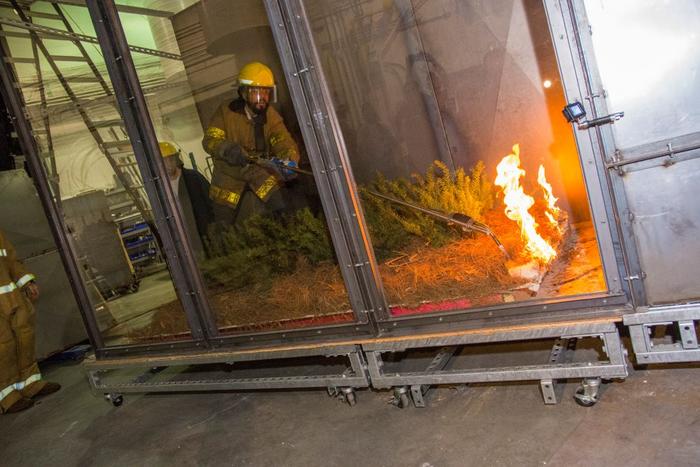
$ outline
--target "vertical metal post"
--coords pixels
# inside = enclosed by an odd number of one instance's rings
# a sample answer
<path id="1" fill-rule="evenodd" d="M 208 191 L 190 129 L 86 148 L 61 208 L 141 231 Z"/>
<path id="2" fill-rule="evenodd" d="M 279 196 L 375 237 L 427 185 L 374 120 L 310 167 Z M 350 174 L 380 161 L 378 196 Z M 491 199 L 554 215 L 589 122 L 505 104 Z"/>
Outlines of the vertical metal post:
<path id="1" fill-rule="evenodd" d="M 628 327 L 633 347 L 636 353 L 642 353 L 651 351 L 651 344 L 648 333 L 648 329 L 642 324 L 637 324 L 635 325 L 629 325 Z"/>
<path id="2" fill-rule="evenodd" d="M 19 91 L 15 86 L 16 80 L 9 61 L 9 52 L 4 47 L 0 47 L 0 77 L 2 81 L 1 91 L 5 102 L 12 115 L 13 123 L 18 136 L 43 208 L 47 216 L 50 227 L 75 297 L 91 344 L 97 353 L 104 347 L 104 342 L 100 333 L 93 307 L 81 275 L 75 252 L 67 232 L 62 213 L 51 191 L 46 171 L 33 136 L 31 127 L 26 115 Z"/>
<path id="3" fill-rule="evenodd" d="M 616 150 L 610 128 L 603 128 L 598 126 L 588 131 L 591 137 L 596 155 L 596 166 L 600 180 L 607 189 L 605 193 L 607 217 L 615 222 L 615 227 L 610 229 L 615 241 L 617 261 L 624 275 L 622 284 L 635 308 L 646 304 L 646 295 L 643 282 L 643 275 L 635 238 L 632 229 L 623 185 L 619 177 L 612 175 L 605 166 L 606 158 Z M 585 7 L 582 1 L 574 0 L 559 0 L 559 7 L 566 23 L 567 30 L 571 33 L 570 44 L 572 57 L 578 62 L 575 71 L 583 98 L 588 100 L 592 119 L 607 113 L 602 86 L 594 68 L 594 61 L 591 57 L 590 35 L 585 14 Z M 553 12 L 552 0 L 545 1 L 545 7 Z"/>
<path id="4" fill-rule="evenodd" d="M 355 376 L 359 376 L 366 377 L 366 366 L 363 360 L 362 351 L 360 346 L 356 346 L 354 351 L 348 355 L 350 362 L 352 370 Z"/>
<path id="5" fill-rule="evenodd" d="M 618 332 L 616 328 L 614 331 L 604 333 L 602 337 L 604 345 L 604 349 L 611 365 L 620 365 L 625 367 L 625 374 L 627 374 L 625 355 L 625 352 Z"/>
<path id="6" fill-rule="evenodd" d="M 324 205 L 340 263 L 352 303 L 356 306 L 362 306 L 366 312 L 366 319 L 376 328 L 375 320 L 377 316 L 386 318 L 388 310 L 361 205 L 339 123 L 332 102 L 303 4 L 296 0 L 264 0 L 284 70 L 287 75 L 293 101 L 298 114 L 315 177 Z"/>
<path id="7" fill-rule="evenodd" d="M 381 382 L 383 378 L 382 370 L 383 364 L 380 351 L 370 351 L 364 353 L 367 360 L 367 367 L 370 381 L 373 387 L 377 389 L 389 388 L 391 386 Z"/>
<path id="8" fill-rule="evenodd" d="M 154 218 L 166 255 L 166 259 L 179 298 L 184 308 L 193 338 L 206 340 L 218 333 L 209 305 L 203 280 L 199 271 L 176 198 L 171 186 L 161 157 L 157 139 L 115 4 L 113 0 L 88 0 L 87 4 L 96 32 L 122 115 L 154 214 Z"/>

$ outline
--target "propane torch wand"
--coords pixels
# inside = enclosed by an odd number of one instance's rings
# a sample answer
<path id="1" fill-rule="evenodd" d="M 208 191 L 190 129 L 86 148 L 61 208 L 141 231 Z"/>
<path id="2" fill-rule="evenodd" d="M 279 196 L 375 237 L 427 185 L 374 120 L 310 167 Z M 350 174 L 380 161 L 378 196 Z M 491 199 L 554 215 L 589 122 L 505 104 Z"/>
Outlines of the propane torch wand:
<path id="1" fill-rule="evenodd" d="M 491 229 L 486 225 L 473 219 L 472 217 L 462 213 L 447 214 L 440 211 L 430 209 L 383 194 L 377 192 L 372 190 L 366 189 L 369 194 L 396 204 L 407 207 L 443 221 L 449 224 L 454 224 L 459 226 L 466 231 L 474 231 L 482 233 L 490 237 L 495 243 L 506 259 L 510 259 L 510 255 Z"/>
<path id="2" fill-rule="evenodd" d="M 454 224 L 459 226 L 465 231 L 474 231 L 482 233 L 490 237 L 494 242 L 507 260 L 511 259 L 510 255 L 492 230 L 487 225 L 477 221 L 465 214 L 461 213 L 447 214 L 443 212 L 422 207 L 369 189 L 364 190 L 374 196 L 402 206 L 407 207 L 443 221 L 449 224 Z M 291 166 L 282 165 L 261 157 L 250 157 L 249 161 L 263 167 L 279 170 L 287 170 L 296 173 L 311 176 L 314 174 L 310 171 Z"/>

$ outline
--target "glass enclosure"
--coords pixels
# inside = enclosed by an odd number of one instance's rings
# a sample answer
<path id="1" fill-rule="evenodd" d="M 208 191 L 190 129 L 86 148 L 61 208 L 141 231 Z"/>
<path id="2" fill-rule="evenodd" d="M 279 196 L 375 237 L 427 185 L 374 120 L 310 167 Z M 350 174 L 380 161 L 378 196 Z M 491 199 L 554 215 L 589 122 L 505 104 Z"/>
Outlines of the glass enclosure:
<path id="1" fill-rule="evenodd" d="M 384 288 L 394 316 L 463 309 L 531 299 L 581 295 L 607 291 L 580 163 L 572 130 L 560 114 L 565 101 L 542 2 L 507 1 L 495 2 L 442 0 L 340 1 L 304 0 L 360 191 Z"/>
<path id="2" fill-rule="evenodd" d="M 262 2 L 249 2 L 245 19 L 219 1 L 164 1 L 120 2 L 120 18 L 159 142 L 163 159 L 200 269 L 208 290 L 208 299 L 221 335 L 294 329 L 356 321 L 335 254 L 295 114 Z M 44 30 L 33 40 L 26 27 L 14 27 L 11 21 L 19 21 L 93 37 L 97 36 L 85 6 L 36 2 L 19 13 L 3 8 L 5 44 L 14 66 L 37 138 L 79 255 L 86 282 L 93 293 L 96 309 L 104 316 L 102 329 L 107 345 L 189 339 L 190 322 L 171 279 L 143 181 L 114 98 L 114 91 L 97 41 L 70 41 Z M 253 90 L 266 95 L 259 109 L 252 101 Z M 266 80 L 269 67 L 270 82 L 250 83 L 245 79 Z M 246 72 L 244 65 L 258 61 Z"/>
<path id="3" fill-rule="evenodd" d="M 581 296 L 607 291 L 583 177 L 572 131 L 560 114 L 565 102 L 544 9 L 540 3 L 515 0 L 496 2 L 440 0 L 303 1 L 347 148 L 386 298 L 393 317 L 481 307 L 535 299 Z M 326 173 L 311 164 L 262 1 L 239 1 L 235 10 L 227 0 L 118 1 L 122 23 L 171 186 L 199 267 L 219 334 L 232 335 L 354 323 L 364 297 L 346 290 L 351 272 L 338 266 L 339 245 L 333 245 L 326 217 L 330 200 L 321 201 L 314 174 Z M 107 344 L 188 340 L 198 317 L 180 302 L 167 265 L 148 196 L 115 101 L 114 92 L 87 8 L 76 4 L 53 4 L 39 1 L 19 11 L 2 7 L 2 45 L 10 57 L 45 164 L 71 233 Z M 66 32 L 83 35 L 76 41 L 61 35 Z"/>

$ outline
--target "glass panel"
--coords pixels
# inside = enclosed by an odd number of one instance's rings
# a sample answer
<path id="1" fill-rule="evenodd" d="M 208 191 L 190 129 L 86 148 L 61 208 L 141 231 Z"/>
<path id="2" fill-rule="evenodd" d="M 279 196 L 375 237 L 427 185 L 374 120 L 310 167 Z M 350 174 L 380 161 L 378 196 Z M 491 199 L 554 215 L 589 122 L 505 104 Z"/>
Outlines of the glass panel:
<path id="1" fill-rule="evenodd" d="M 182 60 L 133 54 L 153 122 L 189 232 L 209 293 L 209 300 L 222 333 L 238 333 L 343 323 L 355 320 L 334 252 L 294 111 L 262 2 L 251 1 L 233 11 L 228 1 L 200 2 L 151 2 L 145 5 L 152 9 L 162 5 L 174 13 L 170 18 L 145 16 L 156 49 L 180 55 Z M 178 323 L 177 306 L 164 305 L 154 323 Z M 127 38 L 130 42 L 145 31 L 126 27 Z M 126 24 L 138 15 L 122 12 L 121 19 Z M 294 164 L 296 171 L 280 168 L 281 162 Z"/>
<path id="2" fill-rule="evenodd" d="M 498 2 L 437 0 L 428 2 L 415 0 L 345 2 L 306 0 L 305 4 L 351 158 L 352 167 L 362 191 L 363 204 L 386 293 L 394 316 L 469 308 L 530 299 L 578 295 L 607 291 L 573 132 L 560 114 L 565 102 L 545 14 L 541 2 L 503 1 Z"/>
<path id="3" fill-rule="evenodd" d="M 81 265 L 85 283 L 92 298 L 97 319 L 107 345 L 126 344 L 137 341 L 190 340 L 189 327 L 152 326 L 153 311 L 177 301 L 175 289 L 161 252 L 158 233 L 153 224 L 151 211 L 127 136 L 123 129 L 99 46 L 85 41 L 82 48 L 71 41 L 42 34 L 39 42 L 33 42 L 26 29 L 3 25 L 2 45 L 11 57 L 20 90 L 56 197 L 60 202 Z M 91 36 L 95 34 L 86 8 L 38 2 L 21 11 L 35 24 L 65 31 L 70 30 Z M 1 7 L 2 17 L 17 20 L 23 19 L 12 8 Z M 152 47 L 152 41 L 142 40 L 139 45 Z M 133 27 L 140 30 L 146 24 L 145 20 Z M 40 45 L 45 46 L 48 57 L 42 52 Z"/>
<path id="4" fill-rule="evenodd" d="M 595 54 L 611 112 L 625 111 L 625 117 L 612 126 L 618 147 L 623 149 L 700 131 L 700 109 L 697 104 L 700 100 L 700 51 L 697 46 L 700 28 L 700 4 L 694 0 L 677 0 L 671 3 L 664 0 L 585 0 L 585 6 L 593 30 L 592 38 Z"/>

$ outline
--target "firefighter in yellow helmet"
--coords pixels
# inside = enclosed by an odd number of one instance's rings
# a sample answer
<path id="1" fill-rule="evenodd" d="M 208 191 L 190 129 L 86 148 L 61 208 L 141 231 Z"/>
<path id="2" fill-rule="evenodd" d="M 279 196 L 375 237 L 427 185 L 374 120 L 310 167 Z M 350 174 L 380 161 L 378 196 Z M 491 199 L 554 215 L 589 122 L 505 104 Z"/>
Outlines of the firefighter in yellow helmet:
<path id="1" fill-rule="evenodd" d="M 31 407 L 36 399 L 60 390 L 60 384 L 43 381 L 35 357 L 35 313 L 31 302 L 38 298 L 39 292 L 34 276 L 26 271 L 22 263 L 17 259 L 15 249 L 0 230 L 0 412 L 5 413 L 17 412 Z"/>
<path id="2" fill-rule="evenodd" d="M 296 167 L 299 161 L 299 150 L 278 112 L 270 106 L 276 90 L 273 73 L 265 64 L 253 62 L 246 65 L 240 70 L 238 78 L 238 98 L 220 106 L 214 114 L 205 132 L 203 147 L 213 158 L 213 172 L 209 195 L 214 203 L 216 221 L 229 224 L 239 222 L 256 213 L 272 213 L 285 209 L 285 197 L 282 192 L 286 180 L 293 178 L 294 172 L 284 167 Z"/>

